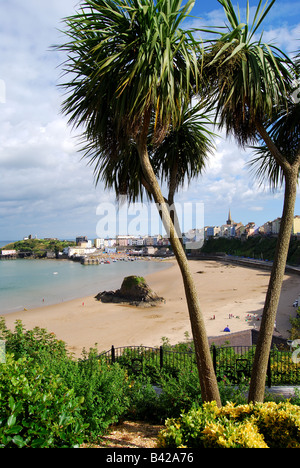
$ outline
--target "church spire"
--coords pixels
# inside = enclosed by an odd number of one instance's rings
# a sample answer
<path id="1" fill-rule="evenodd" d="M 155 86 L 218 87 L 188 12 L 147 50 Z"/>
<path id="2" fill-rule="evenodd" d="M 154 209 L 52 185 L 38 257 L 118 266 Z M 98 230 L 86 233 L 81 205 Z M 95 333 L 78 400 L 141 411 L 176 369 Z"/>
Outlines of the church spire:
<path id="1" fill-rule="evenodd" d="M 231 212 L 229 208 L 229 213 L 227 223 L 227 225 L 232 225 L 233 223 L 231 216 Z"/>

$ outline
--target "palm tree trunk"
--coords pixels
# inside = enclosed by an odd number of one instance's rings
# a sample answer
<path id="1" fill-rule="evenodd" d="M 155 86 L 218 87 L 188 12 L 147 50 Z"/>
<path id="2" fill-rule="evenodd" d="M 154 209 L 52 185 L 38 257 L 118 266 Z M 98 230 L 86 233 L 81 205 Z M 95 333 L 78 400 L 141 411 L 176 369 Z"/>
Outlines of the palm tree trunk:
<path id="1" fill-rule="evenodd" d="M 140 139 L 138 146 L 138 150 L 143 172 L 149 184 L 150 184 L 155 201 L 161 210 L 161 214 L 165 227 L 169 233 L 170 242 L 181 272 L 185 290 L 195 348 L 202 397 L 203 401 L 216 401 L 218 406 L 221 407 L 221 401 L 216 376 L 215 374 L 204 322 L 198 299 L 197 292 L 184 250 L 181 242 L 177 235 L 173 225 L 168 207 L 163 196 L 149 159 L 146 143 Z"/>
<path id="2" fill-rule="evenodd" d="M 298 174 L 299 168 L 293 166 L 287 171 L 285 171 L 285 191 L 283 212 L 281 222 L 276 248 L 275 255 L 268 288 L 261 324 L 253 365 L 248 400 L 250 402 L 263 402 L 264 398 L 266 375 L 274 328 L 277 311 L 286 264 L 292 230 L 297 189 Z"/>

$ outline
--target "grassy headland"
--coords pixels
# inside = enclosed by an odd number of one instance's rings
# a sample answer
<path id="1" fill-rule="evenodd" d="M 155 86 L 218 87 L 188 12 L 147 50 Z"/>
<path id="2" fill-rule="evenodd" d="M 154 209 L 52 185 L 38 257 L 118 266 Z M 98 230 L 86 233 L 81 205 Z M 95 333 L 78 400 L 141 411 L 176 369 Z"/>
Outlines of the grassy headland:
<path id="1" fill-rule="evenodd" d="M 56 239 L 25 239 L 27 240 L 22 240 L 11 243 L 2 248 L 3 250 L 7 249 L 8 250 L 15 250 L 20 253 L 25 252 L 29 252 L 36 257 L 42 257 L 46 255 L 46 252 L 51 252 L 55 253 L 62 252 L 64 248 L 77 244 L 73 241 L 69 241 L 65 240 L 63 241 Z"/>

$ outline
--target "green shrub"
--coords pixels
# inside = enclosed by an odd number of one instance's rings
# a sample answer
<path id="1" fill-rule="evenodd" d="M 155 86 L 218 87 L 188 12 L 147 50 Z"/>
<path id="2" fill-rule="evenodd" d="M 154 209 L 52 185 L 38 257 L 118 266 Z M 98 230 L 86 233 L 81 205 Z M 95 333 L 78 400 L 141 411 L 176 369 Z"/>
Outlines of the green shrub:
<path id="1" fill-rule="evenodd" d="M 202 401 L 201 396 L 201 391 L 198 373 L 196 368 L 194 369 L 190 369 L 182 370 L 179 372 L 177 377 L 167 375 L 163 375 L 160 383 L 162 390 L 162 392 L 159 399 L 160 411 L 163 420 L 169 417 L 176 417 L 180 415 L 182 411 L 188 411 L 193 406 L 201 405 Z"/>
<path id="2" fill-rule="evenodd" d="M 6 328 L 5 319 L 0 317 L 0 339 L 6 341 L 6 351 L 9 353 L 14 353 L 15 359 L 26 356 L 32 358 L 37 362 L 50 365 L 51 361 L 60 361 L 69 358 L 70 354 L 67 352 L 66 345 L 63 341 L 57 339 L 54 333 L 47 332 L 47 330 L 37 327 L 32 330 L 26 330 L 20 320 L 16 320 L 14 332 Z"/>
<path id="3" fill-rule="evenodd" d="M 291 340 L 299 339 L 300 337 L 300 307 L 298 307 L 296 317 L 290 317 L 290 322 L 292 326 L 292 328 L 290 332 L 291 336 Z"/>
<path id="4" fill-rule="evenodd" d="M 67 387 L 60 377 L 44 371 L 42 367 L 34 363 L 32 359 L 23 357 L 15 360 L 13 355 L 6 354 L 6 364 L 0 365 L 0 446 L 7 448 L 21 448 L 25 447 L 38 448 L 74 447 L 81 443 L 86 426 L 83 422 L 80 412 L 83 399 L 76 396 L 73 390 Z"/>
<path id="5" fill-rule="evenodd" d="M 146 420 L 153 423 L 163 423 L 167 417 L 178 417 L 183 410 L 187 411 L 193 406 L 197 406 L 201 404 L 201 394 L 199 380 L 197 372 L 190 371 L 186 370 L 179 373 L 177 377 L 167 374 L 161 373 L 156 385 L 154 385 L 150 376 L 142 375 L 131 377 L 129 398 L 130 396 L 130 401 L 126 417 L 138 420 Z"/>
<path id="6" fill-rule="evenodd" d="M 260 431 L 264 436 L 266 442 L 270 448 L 300 448 L 300 410 L 299 406 L 293 405 L 288 401 L 277 403 L 273 402 L 270 402 L 256 406 L 253 410 L 253 414 L 256 420 L 257 425 Z"/>
<path id="7" fill-rule="evenodd" d="M 142 375 L 143 376 L 138 376 L 131 380 L 129 386 L 130 390 L 129 393 L 130 403 L 128 407 L 128 411 L 126 413 L 126 418 L 134 420 L 142 420 L 151 422 L 155 423 L 161 421 L 161 417 L 159 401 L 159 397 L 156 392 L 151 382 L 150 377 L 146 377 Z"/>
<path id="8" fill-rule="evenodd" d="M 287 401 L 279 403 L 272 402 L 261 404 L 236 406 L 231 402 L 219 409 L 215 403 L 205 403 L 201 408 L 193 409 L 186 413 L 182 414 L 180 418 L 167 419 L 165 429 L 162 430 L 159 436 L 159 446 L 165 448 L 169 447 L 212 448 L 224 447 L 229 448 L 300 448 L 300 408 Z"/>
<path id="9" fill-rule="evenodd" d="M 84 403 L 81 410 L 81 414 L 85 422 L 89 423 L 89 429 L 91 436 L 96 437 L 104 433 L 110 425 L 119 421 L 127 411 L 129 406 L 129 386 L 130 384 L 126 370 L 121 368 L 118 364 L 109 365 L 103 359 L 99 359 L 95 349 L 91 349 L 89 353 L 81 360 L 72 364 L 64 378 L 73 389 L 77 395 L 84 398 Z"/>
<path id="10" fill-rule="evenodd" d="M 291 434 L 291 440 L 284 436 L 283 445 L 298 444 L 298 410 L 293 411 L 285 406 L 280 407 L 280 413 L 270 406 L 250 413 L 245 401 L 245 387 L 234 388 L 220 381 L 219 385 L 223 407 L 216 417 L 216 408 L 202 404 L 197 366 L 190 359 L 184 370 L 178 353 L 170 363 L 166 358 L 162 370 L 159 364 L 159 354 L 154 355 L 141 348 L 138 353 L 129 350 L 123 354 L 120 363 L 108 364 L 103 357 L 99 358 L 96 348 L 84 353 L 81 360 L 76 360 L 67 352 L 65 343 L 56 339 L 55 335 L 39 328 L 27 332 L 19 320 L 14 331 L 7 330 L 4 321 L 0 321 L 0 339 L 6 340 L 7 363 L 0 365 L 0 445 L 4 447 L 56 447 L 75 446 L 102 436 L 111 425 L 125 418 L 162 423 L 169 417 L 166 428 L 160 443 L 174 447 L 182 445 L 195 446 L 258 446 L 266 442 L 268 446 L 280 446 L 281 432 Z M 189 352 L 191 343 L 183 343 L 176 346 L 176 351 Z M 173 349 L 165 340 L 164 345 L 165 355 Z M 133 363 L 143 363 L 139 371 L 133 369 Z M 299 406 L 300 392 L 292 401 Z M 226 405 L 226 401 L 235 401 L 236 407 Z M 227 354 L 219 358 L 226 363 Z M 153 385 L 161 388 L 158 395 Z"/>
<path id="11" fill-rule="evenodd" d="M 6 328 L 4 319 L 0 323 L 0 339 L 6 339 L 6 353 L 14 352 L 16 358 L 28 363 L 28 367 L 38 367 L 44 375 L 48 374 L 58 376 L 62 385 L 73 391 L 75 396 L 81 399 L 83 403 L 80 408 L 80 415 L 88 427 L 87 437 L 91 438 L 103 434 L 110 425 L 118 421 L 128 409 L 129 400 L 128 396 L 129 386 L 127 372 L 116 364 L 112 366 L 105 363 L 103 359 L 98 358 L 96 349 L 91 349 L 88 353 L 83 351 L 81 360 L 74 360 L 71 354 L 67 352 L 65 343 L 57 339 L 55 335 L 37 327 L 28 331 L 24 329 L 21 321 L 16 322 L 15 330 L 11 331 Z"/>

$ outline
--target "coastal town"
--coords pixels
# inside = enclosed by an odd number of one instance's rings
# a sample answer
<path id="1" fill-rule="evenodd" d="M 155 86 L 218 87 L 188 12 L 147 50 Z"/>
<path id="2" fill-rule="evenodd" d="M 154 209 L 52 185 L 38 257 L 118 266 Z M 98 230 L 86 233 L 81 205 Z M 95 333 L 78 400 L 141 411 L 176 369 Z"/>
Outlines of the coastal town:
<path id="1" fill-rule="evenodd" d="M 121 258 L 125 256 L 141 256 L 168 257 L 173 254 L 170 246 L 169 239 L 161 234 L 153 236 L 146 235 L 142 236 L 124 235 L 119 234 L 113 237 L 90 239 L 85 235 L 76 237 L 75 241 L 61 241 L 55 238 L 46 238 L 42 240 L 47 244 L 44 248 L 39 246 L 38 254 L 34 249 L 29 249 L 27 241 L 38 241 L 37 236 L 30 235 L 23 238 L 24 244 L 21 249 L 14 248 L 17 243 L 9 244 L 2 249 L 0 258 L 4 259 L 15 258 L 34 257 L 58 258 L 76 260 L 84 264 L 103 263 L 105 256 L 112 255 Z M 225 224 L 218 226 L 207 226 L 201 229 L 193 229 L 186 233 L 182 233 L 182 240 L 186 251 L 195 253 L 199 252 L 205 241 L 211 239 L 216 239 L 221 238 L 246 240 L 249 238 L 257 236 L 270 238 L 278 236 L 280 226 L 281 218 L 276 218 L 275 220 L 267 222 L 261 226 L 257 226 L 254 222 L 250 222 L 245 225 L 243 223 L 233 221 L 230 210 Z M 292 239 L 300 240 L 300 216 L 295 214 L 291 235 Z"/>

